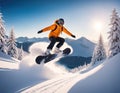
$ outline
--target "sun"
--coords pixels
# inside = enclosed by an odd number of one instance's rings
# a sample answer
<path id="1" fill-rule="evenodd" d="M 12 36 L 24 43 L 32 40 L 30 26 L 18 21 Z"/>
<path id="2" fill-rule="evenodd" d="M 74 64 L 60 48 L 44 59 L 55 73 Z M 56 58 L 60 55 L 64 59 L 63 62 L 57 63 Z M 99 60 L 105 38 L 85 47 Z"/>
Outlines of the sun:
<path id="1" fill-rule="evenodd" d="M 99 31 L 102 29 L 102 23 L 100 22 L 96 22 L 95 25 L 95 29 Z"/>
<path id="2" fill-rule="evenodd" d="M 100 32 L 103 28 L 103 25 L 101 21 L 95 21 L 93 25 L 93 27 L 96 31 Z"/>

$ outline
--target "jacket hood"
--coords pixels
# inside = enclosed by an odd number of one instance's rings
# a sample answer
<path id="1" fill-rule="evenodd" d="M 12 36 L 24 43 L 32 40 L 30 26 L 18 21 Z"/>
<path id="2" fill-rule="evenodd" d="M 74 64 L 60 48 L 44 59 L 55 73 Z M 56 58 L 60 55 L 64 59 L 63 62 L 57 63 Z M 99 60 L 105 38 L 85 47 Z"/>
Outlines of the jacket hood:
<path id="1" fill-rule="evenodd" d="M 58 19 L 53 22 L 56 24 L 58 24 Z"/>

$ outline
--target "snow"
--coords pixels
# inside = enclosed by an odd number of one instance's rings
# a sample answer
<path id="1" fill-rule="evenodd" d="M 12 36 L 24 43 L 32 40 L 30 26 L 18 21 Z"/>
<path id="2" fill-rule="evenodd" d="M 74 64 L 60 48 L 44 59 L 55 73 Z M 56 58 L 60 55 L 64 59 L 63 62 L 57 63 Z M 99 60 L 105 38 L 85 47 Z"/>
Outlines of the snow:
<path id="1" fill-rule="evenodd" d="M 19 69 L 19 64 L 17 63 L 12 63 L 8 62 L 0 61 L 0 70 L 5 70 L 6 68 L 6 71 L 9 67 L 9 71 L 11 69 Z"/>
<path id="2" fill-rule="evenodd" d="M 120 53 L 120 24 L 119 26 L 120 20 L 118 19 L 120 19 L 118 15 L 117 14 L 116 9 L 114 9 L 112 13 L 111 23 L 111 27 L 108 38 L 109 40 L 109 52 L 108 50 L 109 54 L 109 57 L 111 57 L 119 53 Z"/>
<path id="3" fill-rule="evenodd" d="M 29 50 L 30 54 L 26 55 L 20 64 L 13 62 L 10 61 L 11 65 L 13 64 L 16 68 L 13 67 L 8 64 L 5 60 L 3 61 L 2 62 L 0 58 L 0 68 L 4 69 L 2 70 L 0 70 L 0 93 L 120 93 L 120 76 L 119 72 L 120 64 L 119 59 L 120 61 L 120 54 L 118 54 L 109 59 L 106 59 L 105 61 L 98 64 L 93 67 L 81 72 L 73 73 L 68 72 L 65 68 L 59 65 L 55 64 L 56 61 L 60 59 L 59 58 L 52 61 L 46 64 L 39 65 L 35 64 L 34 58 L 38 55 L 44 52 L 46 47 L 48 44 L 49 43 L 39 42 L 41 43 L 36 43 L 31 46 Z M 4 66 L 6 65 L 1 65 L 2 63 L 6 63 L 7 67 Z M 72 48 L 70 46 L 66 44 L 64 47 L 68 46 L 68 47 Z M 5 70 L 6 68 L 10 70 Z M 15 63 L 16 65 L 16 66 L 14 65 Z"/>
<path id="4" fill-rule="evenodd" d="M 95 44 L 87 39 L 88 38 L 82 37 L 76 40 L 66 39 L 66 42 L 70 45 L 71 45 L 74 51 L 73 50 L 72 56 L 77 56 L 88 57 L 92 56 L 93 51 L 95 46 Z"/>
<path id="5" fill-rule="evenodd" d="M 2 71 L 6 70 L 17 69 L 19 69 L 19 64 L 18 63 L 19 61 L 1 52 L 0 53 L 0 70 L 4 70 Z"/>
<path id="6" fill-rule="evenodd" d="M 92 64 L 95 64 L 96 61 L 100 61 L 101 60 L 106 59 L 106 51 L 104 47 L 103 38 L 102 40 L 102 35 L 100 35 L 97 45 L 96 44 L 95 48 L 93 52 L 93 55 L 91 60 Z"/>
<path id="7" fill-rule="evenodd" d="M 105 61 L 105 63 L 101 64 L 104 66 L 94 74 L 81 81 L 77 82 L 77 84 L 68 92 L 71 93 L 80 93 L 78 92 L 85 93 L 120 93 L 120 76 L 119 71 L 120 65 L 119 61 L 120 63 L 119 59 L 120 61 L 120 54 L 118 54 L 118 55 L 112 58 Z M 100 66 L 96 67 L 97 68 Z"/>

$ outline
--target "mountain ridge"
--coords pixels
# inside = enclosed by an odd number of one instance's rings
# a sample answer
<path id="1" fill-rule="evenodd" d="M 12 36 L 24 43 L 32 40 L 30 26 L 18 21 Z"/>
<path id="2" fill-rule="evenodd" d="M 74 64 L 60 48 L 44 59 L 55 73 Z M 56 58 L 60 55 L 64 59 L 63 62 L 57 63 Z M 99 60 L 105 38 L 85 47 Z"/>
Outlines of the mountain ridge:
<path id="1" fill-rule="evenodd" d="M 72 57 L 73 56 L 79 56 L 88 57 L 92 56 L 92 54 L 94 49 L 95 43 L 94 43 L 86 38 L 84 37 L 83 37 L 76 39 L 77 40 L 66 38 L 65 37 L 65 42 L 70 45 L 73 49 Z M 18 45 L 19 48 L 21 44 L 23 45 L 23 49 L 27 51 L 28 51 L 29 47 L 30 46 L 34 43 L 39 42 L 49 42 L 49 39 L 46 37 L 42 38 L 38 38 L 34 37 L 33 38 L 23 37 L 18 37 L 20 38 L 16 38 Z"/>

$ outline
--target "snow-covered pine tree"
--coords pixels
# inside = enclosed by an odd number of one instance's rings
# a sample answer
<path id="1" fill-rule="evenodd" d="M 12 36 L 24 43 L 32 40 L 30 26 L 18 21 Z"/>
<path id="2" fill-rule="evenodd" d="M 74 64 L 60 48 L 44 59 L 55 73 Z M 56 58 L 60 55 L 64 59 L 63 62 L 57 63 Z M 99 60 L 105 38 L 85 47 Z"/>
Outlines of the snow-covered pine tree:
<path id="1" fill-rule="evenodd" d="M 7 45 L 6 47 L 7 38 L 5 34 L 6 29 L 5 28 L 4 22 L 2 18 L 2 16 L 3 18 L 2 13 L 0 13 L 0 51 L 1 51 L 7 54 Z"/>
<path id="2" fill-rule="evenodd" d="M 17 59 L 18 57 L 18 51 L 16 46 L 15 37 L 14 31 L 12 27 L 10 34 L 10 36 L 8 42 L 8 56 L 9 54 L 12 58 L 13 57 Z"/>
<path id="3" fill-rule="evenodd" d="M 106 58 L 106 53 L 103 42 L 102 36 L 100 35 L 98 42 L 93 52 L 93 55 L 91 61 L 91 65 L 94 65 L 96 63 L 94 62 L 100 61 Z"/>
<path id="4" fill-rule="evenodd" d="M 22 60 L 23 56 L 23 48 L 21 44 L 21 48 L 18 53 L 18 60 Z"/>
<path id="5" fill-rule="evenodd" d="M 109 43 L 109 51 L 108 49 L 109 53 L 109 57 L 111 57 L 119 53 L 120 53 L 120 19 L 117 12 L 116 13 L 116 9 L 114 9 L 112 13 L 111 24 L 110 22 L 111 27 L 109 33 L 108 31 L 109 37 L 108 35 Z"/>

